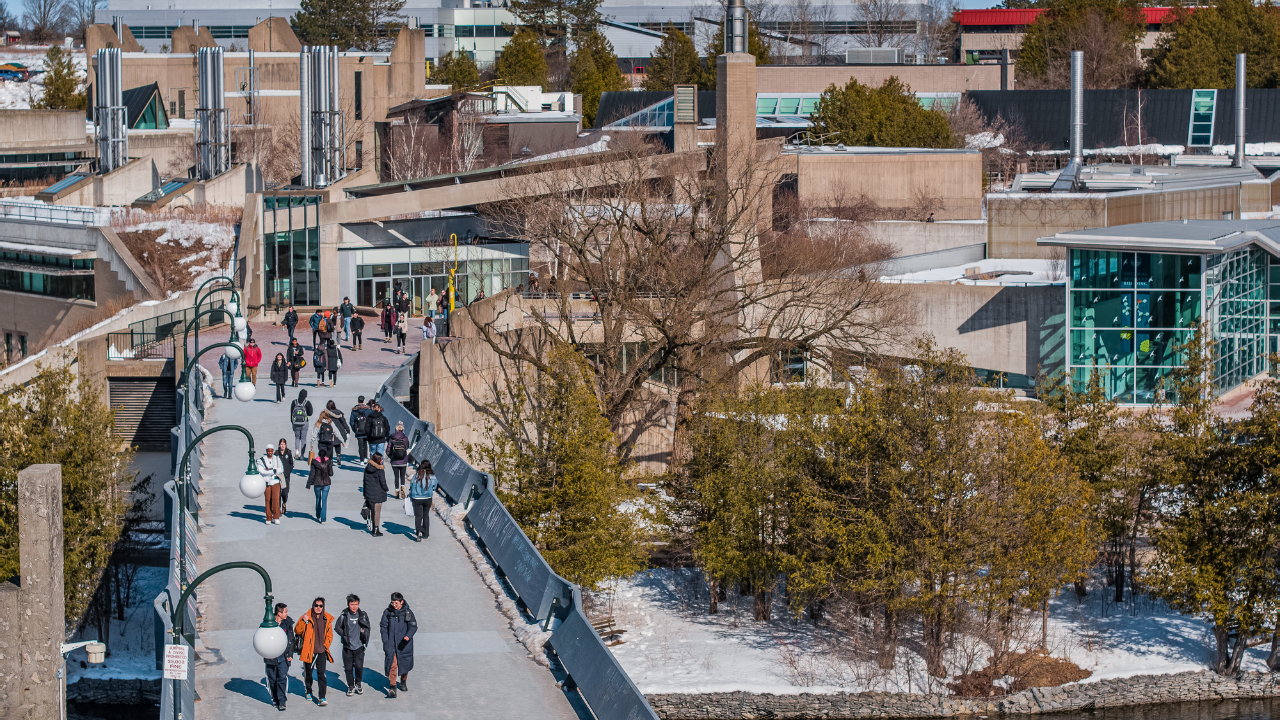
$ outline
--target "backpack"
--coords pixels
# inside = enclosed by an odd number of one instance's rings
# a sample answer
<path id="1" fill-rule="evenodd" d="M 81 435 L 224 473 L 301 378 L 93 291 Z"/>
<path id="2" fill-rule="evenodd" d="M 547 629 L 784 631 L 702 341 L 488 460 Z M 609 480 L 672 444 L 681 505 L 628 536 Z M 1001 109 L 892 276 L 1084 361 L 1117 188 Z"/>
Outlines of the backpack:
<path id="1" fill-rule="evenodd" d="M 398 461 L 406 458 L 407 454 L 407 443 L 399 439 L 392 439 L 388 445 L 388 455 L 390 459 Z"/>
<path id="2" fill-rule="evenodd" d="M 319 323 L 318 332 L 325 333 L 329 332 L 328 327 L 327 321 L 322 319 Z"/>
<path id="3" fill-rule="evenodd" d="M 333 430 L 329 423 L 323 423 L 320 428 L 318 434 L 318 439 L 319 443 L 331 445 L 335 443 L 335 438 Z"/>
<path id="4" fill-rule="evenodd" d="M 384 415 L 379 414 L 378 416 L 369 418 L 368 436 L 372 438 L 386 438 L 389 434 L 389 425 L 387 420 Z"/>
<path id="5" fill-rule="evenodd" d="M 357 412 L 355 415 L 354 433 L 358 436 L 367 436 L 369 427 L 369 415 L 367 411 L 363 412 Z"/>
<path id="6" fill-rule="evenodd" d="M 307 423 L 308 417 L 306 413 L 305 404 L 300 401 L 296 400 L 292 402 L 290 412 L 291 421 L 294 426 L 301 426 Z"/>

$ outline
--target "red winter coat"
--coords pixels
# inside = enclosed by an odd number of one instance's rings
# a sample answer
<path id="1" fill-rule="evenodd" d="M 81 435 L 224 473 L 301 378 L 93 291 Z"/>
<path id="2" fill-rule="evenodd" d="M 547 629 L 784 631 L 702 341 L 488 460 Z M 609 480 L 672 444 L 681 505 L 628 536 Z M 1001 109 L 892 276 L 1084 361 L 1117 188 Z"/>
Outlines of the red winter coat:
<path id="1" fill-rule="evenodd" d="M 262 353 L 261 348 L 255 345 L 250 345 L 245 347 L 244 351 L 245 359 L 245 365 L 248 367 L 258 367 L 262 358 Z"/>

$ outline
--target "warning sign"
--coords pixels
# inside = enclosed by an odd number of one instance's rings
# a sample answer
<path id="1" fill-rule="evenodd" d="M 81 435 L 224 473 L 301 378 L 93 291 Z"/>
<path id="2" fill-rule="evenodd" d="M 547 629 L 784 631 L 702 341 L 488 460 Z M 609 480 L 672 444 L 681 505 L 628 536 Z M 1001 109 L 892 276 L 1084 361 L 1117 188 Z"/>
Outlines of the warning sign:
<path id="1" fill-rule="evenodd" d="M 187 676 L 188 648 L 182 645 L 169 645 L 165 647 L 163 674 L 163 679 L 185 680 Z"/>

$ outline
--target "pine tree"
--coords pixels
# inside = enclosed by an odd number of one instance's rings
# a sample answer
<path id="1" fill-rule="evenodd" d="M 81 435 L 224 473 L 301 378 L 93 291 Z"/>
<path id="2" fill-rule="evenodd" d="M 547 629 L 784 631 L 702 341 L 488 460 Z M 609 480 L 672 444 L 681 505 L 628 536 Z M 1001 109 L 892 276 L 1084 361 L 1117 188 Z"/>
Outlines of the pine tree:
<path id="1" fill-rule="evenodd" d="M 654 51 L 644 79 L 643 89 L 654 91 L 671 91 L 675 85 L 694 83 L 705 89 L 714 88 L 714 81 L 710 86 L 706 86 L 704 67 L 693 42 L 689 37 L 670 24 L 665 30 L 666 34 L 659 46 Z"/>
<path id="2" fill-rule="evenodd" d="M 599 32 L 590 32 L 577 37 L 577 48 L 571 59 L 570 85 L 573 92 L 582 96 L 584 127 L 594 127 L 601 94 L 605 92 L 626 90 L 628 85 L 618 65 L 611 43 Z"/>
<path id="3" fill-rule="evenodd" d="M 616 440 L 601 410 L 594 388 L 594 374 L 581 354 L 566 344 L 550 352 L 546 369 L 527 386 L 523 380 L 512 382 L 488 410 L 497 419 L 488 426 L 488 445 L 466 445 L 469 456 L 492 469 L 498 497 L 555 571 L 570 581 L 594 590 L 606 579 L 629 575 L 643 568 L 642 524 L 648 517 L 642 510 L 622 508 L 629 501 L 644 508 L 626 477 L 628 469 L 618 458 Z"/>
<path id="4" fill-rule="evenodd" d="M 65 614 L 72 623 L 81 619 L 108 564 L 119 535 L 125 509 L 121 489 L 128 480 L 125 471 L 134 454 L 113 434 L 114 412 L 101 401 L 101 394 L 85 380 L 77 382 L 69 369 L 42 369 L 24 389 L 0 399 L 0 575 L 7 578 L 18 573 L 16 485 L 18 471 L 34 464 L 61 464 L 65 546 L 64 568 Z"/>
<path id="5" fill-rule="evenodd" d="M 588 32 L 593 32 L 598 28 L 601 18 L 599 11 L 601 0 L 511 0 L 510 9 L 521 25 L 532 30 L 543 45 L 564 50 L 567 46 L 569 37 Z"/>
<path id="6" fill-rule="evenodd" d="M 430 78 L 434 84 L 450 84 L 455 91 L 479 85 L 481 79 L 480 72 L 474 61 L 467 52 L 450 52 L 444 56 L 435 67 Z"/>
<path id="7" fill-rule="evenodd" d="M 852 79 L 842 88 L 832 85 L 823 94 L 817 110 L 813 114 L 814 132 L 818 134 L 838 133 L 839 142 L 853 146 L 947 148 L 954 146 L 948 119 L 939 111 L 922 108 L 911 90 L 895 76 L 890 76 L 880 88 L 872 88 Z"/>
<path id="8" fill-rule="evenodd" d="M 357 37 L 366 37 L 375 30 L 369 27 L 370 15 L 369 0 L 301 0 L 299 11 L 289 20 L 302 45 L 335 45 L 344 50 L 354 47 Z"/>
<path id="9" fill-rule="evenodd" d="M 52 45 L 45 55 L 44 94 L 34 107 L 41 109 L 84 110 L 87 106 L 87 94 L 79 89 L 81 82 L 70 53 L 64 52 L 60 46 Z"/>
<path id="10" fill-rule="evenodd" d="M 1071 51 L 1084 51 L 1084 81 L 1086 89 L 1130 87 L 1139 79 L 1141 68 L 1136 46 L 1146 32 L 1146 20 L 1137 3 L 1130 0 L 1045 0 L 1036 5 L 1046 10 L 1028 28 L 1023 40 L 1018 61 L 1020 85 L 1053 88 L 1066 88 L 1069 84 Z"/>
<path id="11" fill-rule="evenodd" d="M 1172 23 L 1166 26 L 1166 31 L 1160 38 L 1148 66 L 1147 85 L 1154 88 L 1216 88 L 1233 87 L 1235 82 L 1235 54 L 1247 53 L 1246 80 L 1249 87 L 1276 88 L 1280 82 L 1280 20 L 1273 4 L 1255 4 L 1247 0 L 1221 0 L 1216 3 L 1190 9 L 1179 8 Z"/>
<path id="12" fill-rule="evenodd" d="M 541 46 L 533 31 L 521 28 L 507 43 L 494 66 L 495 75 L 506 85 L 547 87 L 548 66 Z"/>

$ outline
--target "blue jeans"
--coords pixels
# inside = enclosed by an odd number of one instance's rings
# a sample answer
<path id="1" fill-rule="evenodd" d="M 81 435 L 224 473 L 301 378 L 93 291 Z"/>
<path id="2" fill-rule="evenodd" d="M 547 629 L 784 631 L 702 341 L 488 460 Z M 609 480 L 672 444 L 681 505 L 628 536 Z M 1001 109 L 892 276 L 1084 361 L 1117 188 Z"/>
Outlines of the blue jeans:
<path id="1" fill-rule="evenodd" d="M 351 337 L 351 317 L 344 317 L 344 326 L 345 338 L 348 342 Z"/>
<path id="2" fill-rule="evenodd" d="M 222 381 L 224 394 L 224 398 L 230 398 L 232 389 L 235 383 L 234 376 L 234 372 L 228 371 L 223 371 L 222 376 Z"/>
<path id="3" fill-rule="evenodd" d="M 316 498 L 316 517 L 321 523 L 327 520 L 327 497 L 331 486 L 314 486 L 313 488 Z"/>
<path id="4" fill-rule="evenodd" d="M 376 443 L 372 442 L 369 443 L 369 448 L 370 458 L 375 453 L 379 453 L 383 454 L 385 458 L 386 441 Z"/>

